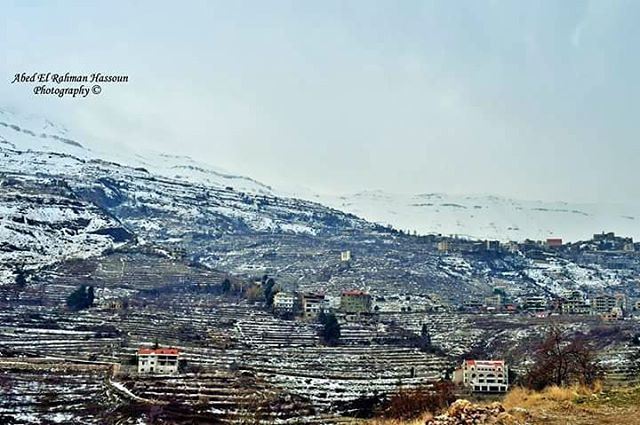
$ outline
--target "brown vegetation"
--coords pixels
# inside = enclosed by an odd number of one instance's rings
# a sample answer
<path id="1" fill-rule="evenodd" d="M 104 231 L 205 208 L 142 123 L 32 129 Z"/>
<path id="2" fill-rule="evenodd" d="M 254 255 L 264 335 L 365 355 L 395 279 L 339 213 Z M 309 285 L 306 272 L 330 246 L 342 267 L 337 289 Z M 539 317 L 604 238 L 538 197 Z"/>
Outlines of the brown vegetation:
<path id="1" fill-rule="evenodd" d="M 495 424 L 514 425 L 519 424 L 542 425 L 594 425 L 598 424 L 619 425 L 640 425 L 640 387 L 628 387 L 604 389 L 597 383 L 593 386 L 574 385 L 567 387 L 550 386 L 541 391 L 518 387 L 513 388 L 504 398 L 501 403 L 494 402 L 490 403 L 483 402 L 473 403 L 466 400 L 458 400 L 438 415 L 426 413 L 418 419 L 406 421 L 400 420 L 385 420 L 381 419 L 371 422 L 376 425 L 410 425 L 427 424 L 431 425 L 450 424 Z"/>
<path id="2" fill-rule="evenodd" d="M 429 412 L 434 413 L 446 407 L 456 399 L 453 390 L 453 385 L 447 381 L 436 382 L 433 386 L 402 389 L 392 396 L 386 404 L 381 410 L 381 416 L 388 419 L 413 419 L 425 415 L 425 412 Z"/>
<path id="3" fill-rule="evenodd" d="M 542 342 L 536 349 L 534 357 L 534 364 L 524 378 L 524 385 L 532 389 L 541 390 L 549 386 L 556 386 L 561 387 L 577 384 L 591 386 L 602 377 L 602 371 L 596 360 L 596 352 L 591 345 L 584 337 L 578 336 L 571 338 L 566 331 L 557 326 L 552 326 Z"/>

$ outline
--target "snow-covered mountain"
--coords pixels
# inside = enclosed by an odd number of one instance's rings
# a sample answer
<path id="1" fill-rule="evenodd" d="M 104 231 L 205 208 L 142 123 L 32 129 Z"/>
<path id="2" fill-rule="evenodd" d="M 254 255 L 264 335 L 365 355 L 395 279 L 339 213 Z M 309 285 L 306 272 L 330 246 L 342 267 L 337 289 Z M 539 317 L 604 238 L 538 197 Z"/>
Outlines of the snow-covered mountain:
<path id="1" fill-rule="evenodd" d="M 0 284 L 14 282 L 18 268 L 31 272 L 64 260 L 96 256 L 114 248 L 159 250 L 177 258 L 240 274 L 275 272 L 284 280 L 317 291 L 317 281 L 325 291 L 362 287 L 383 293 L 401 290 L 458 300 L 489 293 L 495 281 L 507 281 L 515 294 L 531 292 L 558 293 L 571 288 L 631 288 L 636 279 L 634 258 L 609 259 L 550 258 L 542 264 L 521 254 L 498 256 L 454 253 L 445 255 L 437 252 L 431 238 L 408 237 L 373 222 L 390 223 L 396 228 L 424 233 L 461 234 L 483 238 L 520 240 L 556 236 L 566 239 L 588 239 L 593 233 L 605 230 L 638 237 L 634 209 L 516 201 L 492 197 L 470 197 L 433 194 L 402 196 L 370 191 L 347 197 L 285 194 L 250 178 L 234 175 L 183 157 L 128 152 L 123 150 L 101 151 L 88 141 L 46 120 L 22 117 L 0 110 Z M 351 250 L 357 260 L 347 267 L 339 263 L 341 250 Z M 614 270 L 623 261 L 631 265 Z"/>
<path id="2" fill-rule="evenodd" d="M 564 202 L 524 201 L 489 195 L 451 195 L 439 193 L 429 193 L 412 195 L 394 194 L 377 191 L 366 191 L 354 194 L 340 196 L 320 195 L 310 197 L 321 203 L 381 224 L 389 224 L 398 229 L 416 231 L 421 234 L 434 233 L 472 238 L 520 241 L 527 239 L 542 240 L 552 237 L 562 238 L 566 241 L 588 240 L 595 232 L 608 231 L 640 239 L 640 203 L 634 200 L 624 204 L 584 204 Z"/>
<path id="3" fill-rule="evenodd" d="M 352 228 L 366 228 L 374 226 L 356 217 L 312 202 L 275 196 L 269 187 L 249 178 L 232 175 L 183 157 L 150 154 L 145 156 L 123 152 L 103 152 L 89 147 L 85 141 L 74 137 L 69 131 L 46 120 L 22 117 L 0 110 L 0 246 L 0 282 L 10 280 L 17 268 L 33 269 L 65 259 L 90 256 L 131 241 L 160 245 L 180 252 L 187 251 L 197 256 L 207 256 L 211 242 L 224 236 L 266 233 L 320 235 Z"/>
<path id="4" fill-rule="evenodd" d="M 481 239 L 514 240 L 534 239 L 541 240 L 551 237 L 560 237 L 567 241 L 585 240 L 603 230 L 640 239 L 640 200 L 631 200 L 624 204 L 608 204 L 557 202 L 512 199 L 493 195 L 453 195 L 441 193 L 406 194 L 370 191 L 341 195 L 326 195 L 307 190 L 287 191 L 274 188 L 248 177 L 235 174 L 184 156 L 178 156 L 155 152 L 137 152 L 129 148 L 101 149 L 71 132 L 68 128 L 36 116 L 24 116 L 0 109 L 0 146 L 21 150 L 28 150 L 66 154 L 83 160 L 100 159 L 143 170 L 153 175 L 220 188 L 230 188 L 249 193 L 310 200 L 363 218 L 373 222 L 423 234 L 436 233 Z"/>
<path id="5" fill-rule="evenodd" d="M 249 177 L 236 175 L 216 167 L 196 161 L 189 157 L 150 151 L 139 152 L 127 146 L 103 147 L 74 133 L 66 127 L 36 115 L 23 115 L 7 110 L 0 109 L 0 146 L 22 151 L 50 152 L 67 155 L 83 160 L 103 160 L 134 168 L 140 168 L 152 174 L 193 183 L 198 183 L 221 188 L 232 187 L 237 190 L 272 195 L 272 188 Z"/>

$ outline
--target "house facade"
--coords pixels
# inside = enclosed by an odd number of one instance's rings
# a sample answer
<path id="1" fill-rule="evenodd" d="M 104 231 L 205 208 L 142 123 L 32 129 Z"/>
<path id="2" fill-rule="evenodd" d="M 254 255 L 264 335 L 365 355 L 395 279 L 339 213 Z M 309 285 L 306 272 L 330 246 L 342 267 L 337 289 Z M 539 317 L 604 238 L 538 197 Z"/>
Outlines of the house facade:
<path id="1" fill-rule="evenodd" d="M 523 308 L 528 311 L 535 312 L 542 312 L 547 310 L 547 301 L 544 297 L 536 295 L 531 295 L 524 298 Z"/>
<path id="2" fill-rule="evenodd" d="M 563 245 L 563 240 L 560 238 L 549 238 L 546 240 L 546 244 L 548 248 L 561 248 Z"/>
<path id="3" fill-rule="evenodd" d="M 343 312 L 348 313 L 367 313 L 371 312 L 372 302 L 371 296 L 366 292 L 358 290 L 342 291 L 340 302 L 340 307 Z"/>
<path id="4" fill-rule="evenodd" d="M 295 294 L 290 292 L 279 292 L 274 295 L 273 301 L 273 309 L 279 312 L 287 313 L 291 313 L 295 311 L 296 304 L 297 302 L 297 298 Z"/>
<path id="5" fill-rule="evenodd" d="M 311 319 L 317 317 L 320 312 L 324 310 L 326 304 L 324 294 L 318 294 L 308 293 L 302 295 L 302 303 L 303 317 L 307 319 Z"/>
<path id="6" fill-rule="evenodd" d="M 586 302 L 582 293 L 578 291 L 572 291 L 569 295 L 562 300 L 561 308 L 562 314 L 587 314 L 589 311 L 589 306 Z"/>
<path id="7" fill-rule="evenodd" d="M 137 355 L 138 365 L 138 373 L 145 374 L 145 373 L 168 374 L 174 374 L 178 372 L 179 352 L 178 348 L 139 348 Z"/>
<path id="8" fill-rule="evenodd" d="M 508 390 L 508 367 L 503 360 L 464 360 L 461 366 L 454 371 L 453 382 L 468 388 L 474 392 L 486 393 L 505 392 Z"/>
<path id="9" fill-rule="evenodd" d="M 618 303 L 616 297 L 609 295 L 605 294 L 601 294 L 593 298 L 591 306 L 594 314 L 606 314 L 611 312 L 613 308 L 617 307 Z"/>

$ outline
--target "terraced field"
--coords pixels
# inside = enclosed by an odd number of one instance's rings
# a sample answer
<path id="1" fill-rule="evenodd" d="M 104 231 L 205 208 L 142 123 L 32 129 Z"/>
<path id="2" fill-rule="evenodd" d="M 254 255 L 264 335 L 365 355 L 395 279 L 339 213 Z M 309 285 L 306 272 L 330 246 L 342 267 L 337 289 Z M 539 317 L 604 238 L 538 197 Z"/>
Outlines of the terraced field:
<path id="1" fill-rule="evenodd" d="M 9 396 L 0 399 L 0 418 L 8 423 L 37 423 L 37 417 L 52 423 L 61 422 L 131 424 L 154 417 L 160 423 L 339 423 L 355 413 L 354 402 L 373 399 L 407 386 L 428 385 L 444 377 L 463 354 L 478 348 L 480 340 L 496 355 L 513 356 L 505 347 L 518 347 L 545 324 L 541 319 L 474 315 L 421 311 L 400 313 L 382 312 L 376 320 L 342 321 L 341 345 L 331 347 L 320 345 L 317 323 L 281 319 L 264 310 L 262 305 L 234 295 L 221 295 L 219 285 L 227 277 L 240 284 L 242 280 L 214 270 L 190 266 L 171 254 L 147 249 L 110 254 L 93 260 L 65 262 L 44 273 L 22 290 L 7 286 L 0 287 L 0 358 L 3 362 L 0 389 Z M 136 349 L 156 343 L 181 349 L 181 374 L 173 376 L 138 376 L 134 369 Z M 95 286 L 96 306 L 74 313 L 65 307 L 66 297 L 81 284 Z M 435 349 L 425 353 L 417 349 L 413 340 L 425 324 Z M 609 355 L 612 373 L 624 380 L 623 352 L 613 350 Z M 570 321 L 569 325 L 586 330 L 596 322 L 589 318 Z M 6 364 L 35 359 L 49 366 Z M 113 304 L 126 299 L 126 305 Z"/>

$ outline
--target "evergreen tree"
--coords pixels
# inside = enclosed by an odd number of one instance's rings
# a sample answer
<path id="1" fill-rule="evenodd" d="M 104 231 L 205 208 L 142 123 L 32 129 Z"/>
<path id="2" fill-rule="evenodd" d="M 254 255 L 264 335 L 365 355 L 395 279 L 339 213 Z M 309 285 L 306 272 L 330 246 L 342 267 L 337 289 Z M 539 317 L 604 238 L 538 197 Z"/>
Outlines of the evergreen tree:
<path id="1" fill-rule="evenodd" d="M 338 343 L 341 333 L 340 326 L 335 315 L 331 313 L 327 314 L 321 312 L 318 319 L 323 326 L 320 332 L 320 335 L 324 343 L 328 345 L 335 345 Z"/>
<path id="2" fill-rule="evenodd" d="M 272 278 L 268 278 L 264 284 L 263 286 L 263 290 L 265 302 L 266 307 L 267 306 L 271 306 L 273 303 L 273 299 L 276 292 L 275 287 L 276 281 Z"/>
<path id="3" fill-rule="evenodd" d="M 77 289 L 73 292 L 67 297 L 66 303 L 69 308 L 74 311 L 78 311 L 92 306 L 94 301 L 94 288 L 91 286 L 87 287 L 87 286 L 83 284 Z"/>
<path id="4" fill-rule="evenodd" d="M 324 310 L 321 310 L 319 314 L 317 319 L 320 324 L 325 325 L 327 320 L 327 316 Z"/>
<path id="5" fill-rule="evenodd" d="M 15 283 L 19 288 L 23 288 L 25 287 L 27 282 L 26 278 L 26 274 L 23 269 L 19 268 L 17 269 L 16 270 Z"/>
<path id="6" fill-rule="evenodd" d="M 427 326 L 424 322 L 421 330 L 420 347 L 421 351 L 428 351 L 432 349 L 432 345 L 431 336 Z"/>
<path id="7" fill-rule="evenodd" d="M 87 295 L 86 299 L 87 307 L 89 307 L 93 306 L 95 297 L 94 291 L 94 287 L 93 286 L 89 286 L 87 291 Z"/>
<path id="8" fill-rule="evenodd" d="M 222 292 L 225 293 L 225 294 L 230 292 L 231 288 L 232 285 L 230 280 L 227 278 L 225 278 L 221 285 L 222 287 Z"/>

